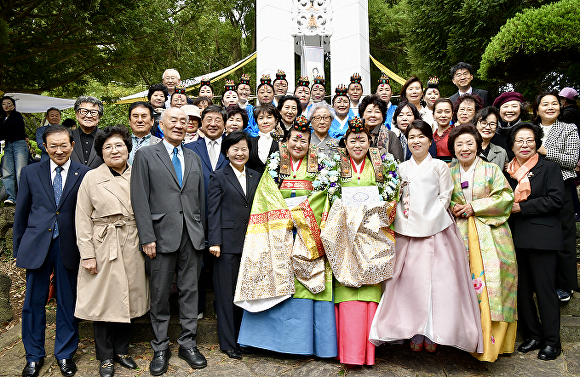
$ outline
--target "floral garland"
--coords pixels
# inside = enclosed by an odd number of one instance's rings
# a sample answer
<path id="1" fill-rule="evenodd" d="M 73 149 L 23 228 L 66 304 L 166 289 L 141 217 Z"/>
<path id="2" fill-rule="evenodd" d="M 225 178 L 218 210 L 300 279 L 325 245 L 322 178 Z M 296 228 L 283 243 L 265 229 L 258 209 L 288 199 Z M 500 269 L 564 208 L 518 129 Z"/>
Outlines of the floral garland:
<path id="1" fill-rule="evenodd" d="M 272 153 L 268 159 L 266 163 L 266 166 L 269 171 L 270 174 L 274 180 L 276 184 L 280 184 L 280 179 L 278 171 L 280 163 L 280 155 L 279 151 L 275 151 L 277 152 Z"/>
<path id="2" fill-rule="evenodd" d="M 340 155 L 336 153 L 329 155 L 320 152 L 319 156 L 318 173 L 312 183 L 313 187 L 313 192 L 326 191 L 331 202 L 341 197 L 340 172 Z M 387 153 L 381 156 L 385 180 L 381 183 L 377 182 L 379 193 L 383 201 L 398 201 L 401 184 L 396 161 L 391 154 Z M 269 173 L 278 185 L 287 177 L 279 174 L 280 156 L 280 152 L 278 151 L 271 154 L 266 164 Z"/>
<path id="3" fill-rule="evenodd" d="M 397 171 L 398 167 L 396 162 L 392 154 L 388 153 L 381 155 L 381 157 L 385 179 L 382 183 L 376 183 L 379 188 L 379 192 L 381 196 L 384 201 L 398 201 L 401 183 L 400 178 Z"/>
<path id="4" fill-rule="evenodd" d="M 329 156 L 321 152 L 318 156 L 320 161 L 318 168 L 319 173 L 318 174 L 313 182 L 314 191 L 321 191 L 328 190 L 327 193 L 328 197 L 331 202 L 340 197 L 339 183 L 340 173 L 340 154 L 334 153 Z"/>
<path id="5" fill-rule="evenodd" d="M 383 182 L 376 182 L 382 201 L 398 201 L 399 199 L 401 185 L 400 178 L 398 174 L 398 165 L 392 154 L 386 153 L 381 155 L 381 159 L 383 168 L 384 179 Z M 350 181 L 352 178 L 341 178 L 342 181 Z"/>
<path id="6" fill-rule="evenodd" d="M 339 167 L 340 156 L 336 154 L 331 155 L 330 157 L 321 152 L 318 156 L 319 161 L 318 168 L 318 173 L 308 173 L 315 176 L 315 180 L 312 182 L 313 188 L 313 192 L 318 192 L 328 190 L 329 199 L 334 200 L 333 196 L 340 195 L 340 192 L 338 184 L 339 176 L 340 176 Z M 278 185 L 287 177 L 279 173 L 280 159 L 280 152 L 278 151 L 271 154 L 266 164 L 269 173 Z"/>

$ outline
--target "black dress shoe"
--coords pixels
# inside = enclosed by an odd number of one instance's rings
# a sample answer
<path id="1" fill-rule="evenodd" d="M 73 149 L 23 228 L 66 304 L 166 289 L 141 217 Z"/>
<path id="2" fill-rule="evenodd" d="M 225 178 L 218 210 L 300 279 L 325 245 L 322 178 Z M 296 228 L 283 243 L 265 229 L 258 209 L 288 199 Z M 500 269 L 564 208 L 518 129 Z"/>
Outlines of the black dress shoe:
<path id="1" fill-rule="evenodd" d="M 74 376 L 77 370 L 77 369 L 76 365 L 72 359 L 60 359 L 62 360 L 57 360 L 57 363 L 63 376 L 70 377 Z"/>
<path id="2" fill-rule="evenodd" d="M 554 360 L 560 355 L 561 351 L 561 347 L 555 346 L 546 345 L 539 351 L 538 356 L 539 359 L 547 361 L 548 360 Z"/>
<path id="3" fill-rule="evenodd" d="M 99 375 L 102 377 L 112 377 L 114 374 L 114 369 L 113 360 L 111 359 L 106 359 L 101 362 L 99 370 Z"/>
<path id="4" fill-rule="evenodd" d="M 195 369 L 199 369 L 207 367 L 207 362 L 205 358 L 199 351 L 196 346 L 190 349 L 185 349 L 180 346 L 178 356 L 189 364 L 191 368 Z"/>
<path id="5" fill-rule="evenodd" d="M 543 346 L 543 342 L 539 340 L 531 339 L 529 339 L 525 341 L 518 347 L 518 351 L 525 353 L 538 349 L 542 348 Z"/>
<path id="6" fill-rule="evenodd" d="M 150 373 L 155 376 L 163 374 L 167 371 L 169 358 L 171 357 L 171 353 L 169 349 L 155 352 L 152 360 L 150 363 Z"/>
<path id="7" fill-rule="evenodd" d="M 136 369 L 137 365 L 133 359 L 127 354 L 124 355 L 120 354 L 115 354 L 114 357 L 114 361 L 118 362 L 122 367 L 130 369 Z"/>
<path id="8" fill-rule="evenodd" d="M 242 359 L 242 355 L 240 351 L 236 350 L 222 350 L 229 358 L 238 359 Z"/>
<path id="9" fill-rule="evenodd" d="M 42 367 L 44 363 L 44 359 L 39 360 L 41 361 L 33 362 L 27 362 L 22 372 L 22 377 L 35 377 L 39 375 L 40 370 Z"/>

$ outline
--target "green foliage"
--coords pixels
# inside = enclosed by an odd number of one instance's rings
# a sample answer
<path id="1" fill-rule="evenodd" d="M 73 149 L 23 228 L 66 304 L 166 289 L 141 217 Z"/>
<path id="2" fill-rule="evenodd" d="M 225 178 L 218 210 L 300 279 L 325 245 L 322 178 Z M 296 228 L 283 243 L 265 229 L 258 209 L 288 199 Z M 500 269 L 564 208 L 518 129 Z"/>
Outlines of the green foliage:
<path id="1" fill-rule="evenodd" d="M 474 65 L 474 70 L 478 69 L 480 58 L 490 38 L 494 36 L 505 22 L 519 11 L 529 7 L 536 7 L 547 2 L 540 0 L 526 0 L 522 1 L 504 0 L 444 0 L 440 1 L 404 0 L 404 8 L 406 12 L 408 21 L 405 25 L 403 40 L 408 52 L 407 57 L 414 73 L 424 80 L 431 76 L 438 76 L 440 80 L 440 87 L 442 94 L 448 96 L 457 90 L 451 82 L 449 69 L 461 60 Z M 473 86 L 482 87 L 495 92 L 499 83 L 487 83 L 480 81 L 476 78 Z"/>
<path id="2" fill-rule="evenodd" d="M 102 101 L 104 105 L 104 113 L 99 123 L 99 127 L 102 128 L 109 126 L 115 126 L 120 124 L 128 127 L 128 111 L 129 105 L 118 105 L 113 103 L 116 99 L 135 93 L 136 90 L 144 90 L 145 86 L 136 87 L 134 86 L 122 85 L 115 83 L 102 84 L 95 79 L 88 79 L 86 84 L 78 94 L 79 96 L 82 95 L 94 96 Z M 47 95 L 59 97 L 66 97 L 67 92 L 67 88 L 58 88 L 46 93 L 42 93 Z M 76 118 L 73 107 L 62 111 L 62 119 L 71 118 L 76 121 Z"/>
<path id="3" fill-rule="evenodd" d="M 38 93 L 61 87 L 72 98 L 85 91 L 85 87 L 92 78 L 102 83 L 115 82 L 145 86 L 161 81 L 162 72 L 169 67 L 177 68 L 185 79 L 229 65 L 247 55 L 255 49 L 254 2 L 250 0 L 227 0 L 218 2 L 207 0 L 195 0 L 177 3 L 170 0 L 95 0 L 87 2 L 19 0 L 0 7 L 0 89 L 4 91 L 31 92 Z"/>
<path id="4" fill-rule="evenodd" d="M 404 27 L 408 22 L 408 14 L 405 10 L 406 2 L 400 1 L 369 0 L 369 33 L 371 54 L 378 60 L 394 72 L 402 77 L 406 77 L 410 75 L 410 65 L 406 57 L 406 47 L 403 38 L 404 34 L 403 31 Z M 376 89 L 377 81 L 381 72 L 371 63 L 371 78 L 372 90 Z M 401 85 L 391 80 L 391 86 L 395 95 L 400 89 Z"/>
<path id="5" fill-rule="evenodd" d="M 490 42 L 482 56 L 479 72 L 482 78 L 502 80 L 524 81 L 540 77 L 544 82 L 549 81 L 551 85 L 557 84 L 561 81 L 565 85 L 569 85 L 574 82 L 580 84 L 580 66 L 578 62 L 580 58 L 580 0 L 563 0 L 556 3 L 548 4 L 536 9 L 528 9 L 518 14 L 507 22 Z"/>

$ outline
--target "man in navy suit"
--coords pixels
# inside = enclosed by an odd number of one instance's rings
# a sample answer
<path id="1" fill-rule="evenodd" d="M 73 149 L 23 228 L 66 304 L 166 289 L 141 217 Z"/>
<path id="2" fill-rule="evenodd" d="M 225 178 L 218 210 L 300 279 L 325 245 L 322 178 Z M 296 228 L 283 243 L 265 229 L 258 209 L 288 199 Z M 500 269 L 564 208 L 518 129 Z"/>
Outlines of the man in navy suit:
<path id="1" fill-rule="evenodd" d="M 483 101 L 485 106 L 490 106 L 493 101 L 486 90 L 473 88 L 471 85 L 473 78 L 473 69 L 472 65 L 464 62 L 459 62 L 458 64 L 452 67 L 450 71 L 453 83 L 458 87 L 458 91 L 449 98 L 453 103 L 461 96 L 467 94 L 478 95 Z"/>
<path id="2" fill-rule="evenodd" d="M 227 165 L 227 161 L 225 157 L 221 152 L 222 137 L 225 129 L 225 123 L 227 119 L 227 112 L 221 107 L 217 105 L 209 105 L 202 113 L 201 125 L 204 134 L 204 138 L 185 145 L 185 147 L 190 149 L 197 153 L 202 160 L 202 164 L 204 179 L 205 192 L 208 192 L 209 179 L 212 172 L 221 168 Z"/>
<path id="3" fill-rule="evenodd" d="M 37 376 L 44 362 L 45 352 L 45 327 L 46 323 L 45 308 L 48 294 L 50 275 L 54 270 L 57 302 L 55 347 L 54 353 L 63 376 L 73 376 L 76 371 L 76 365 L 72 360 L 78 345 L 78 325 L 74 315 L 76 296 L 77 278 L 80 256 L 77 246 L 74 220 L 78 187 L 89 168 L 70 159 L 74 144 L 72 132 L 64 126 L 56 125 L 48 128 L 42 136 L 50 160 L 27 166 L 22 171 L 16 203 L 13 231 L 13 249 L 17 267 L 26 268 L 26 294 L 22 312 L 22 339 L 26 352 L 27 363 L 22 373 L 23 377 Z"/>
<path id="4" fill-rule="evenodd" d="M 204 138 L 191 143 L 186 144 L 185 147 L 191 149 L 201 158 L 205 191 L 206 214 L 208 213 L 207 200 L 207 196 L 210 176 L 213 172 L 222 168 L 229 163 L 221 152 L 222 137 L 225 129 L 225 123 L 227 119 L 227 113 L 221 106 L 215 105 L 209 105 L 202 113 L 201 126 L 204 134 Z M 204 254 L 204 267 L 200 276 L 199 283 L 199 304 L 198 306 L 199 314 L 198 318 L 202 318 L 205 305 L 205 289 L 206 283 L 211 284 L 211 275 L 213 259 L 210 256 L 207 250 Z"/>

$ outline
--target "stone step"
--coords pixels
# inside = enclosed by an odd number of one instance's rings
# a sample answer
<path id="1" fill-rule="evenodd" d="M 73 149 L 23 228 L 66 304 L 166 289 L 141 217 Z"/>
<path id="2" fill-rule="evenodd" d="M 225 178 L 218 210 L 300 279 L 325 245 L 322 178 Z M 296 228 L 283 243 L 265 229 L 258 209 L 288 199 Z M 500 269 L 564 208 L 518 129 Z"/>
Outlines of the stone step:
<path id="1" fill-rule="evenodd" d="M 572 299 L 567 303 L 560 304 L 561 316 L 561 338 L 562 342 L 577 342 L 580 338 L 580 293 L 574 292 Z M 200 344 L 218 344 L 217 327 L 217 320 L 215 316 L 215 311 L 213 307 L 214 295 L 213 290 L 207 290 L 206 295 L 206 303 L 204 313 L 204 318 L 198 321 L 198 332 L 197 339 Z M 134 327 L 133 342 L 149 342 L 153 337 L 149 316 L 148 314 L 134 321 Z M 169 337 L 175 343 L 181 332 L 179 320 L 177 299 L 176 295 L 171 295 L 170 300 L 172 313 L 169 328 Z M 91 321 L 80 321 L 79 326 L 79 331 L 82 338 L 93 339 L 93 327 Z M 56 314 L 54 310 L 47 310 L 47 323 L 54 323 Z M 520 333 L 518 330 L 518 341 L 524 341 Z"/>

